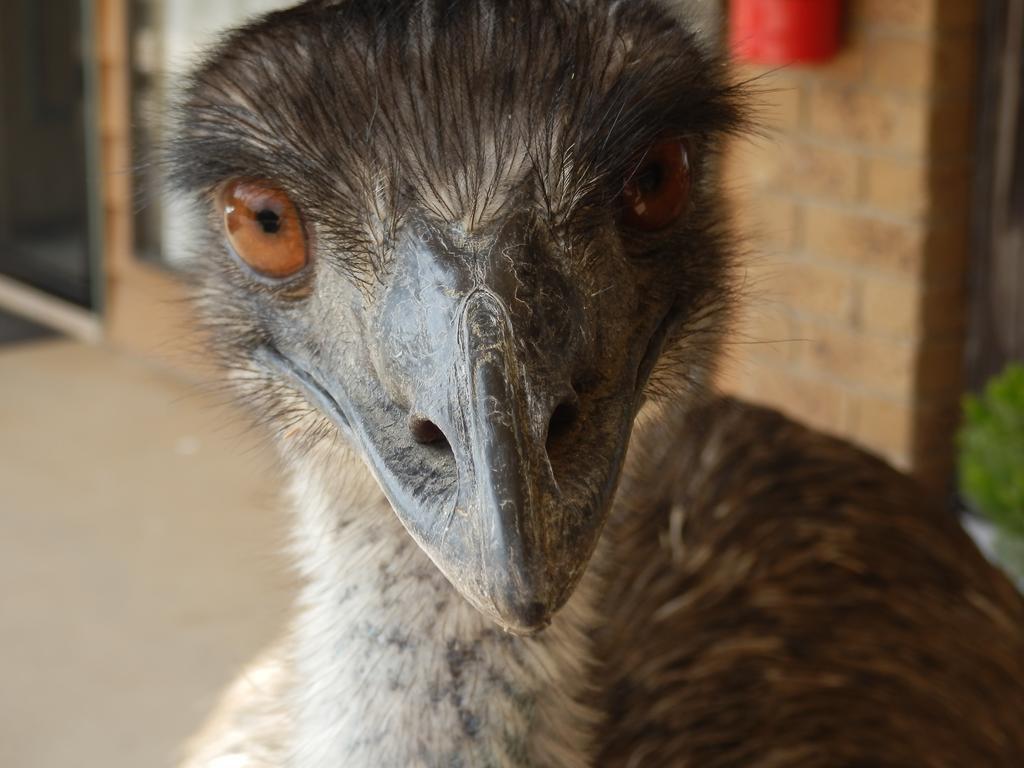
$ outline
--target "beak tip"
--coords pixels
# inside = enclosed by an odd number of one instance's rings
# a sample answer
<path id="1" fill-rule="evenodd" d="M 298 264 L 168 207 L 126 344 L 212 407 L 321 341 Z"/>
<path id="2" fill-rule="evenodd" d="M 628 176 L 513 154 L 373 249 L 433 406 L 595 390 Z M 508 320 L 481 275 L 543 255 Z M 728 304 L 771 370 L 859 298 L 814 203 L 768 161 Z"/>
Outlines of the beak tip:
<path id="1" fill-rule="evenodd" d="M 551 622 L 553 611 L 550 606 L 542 602 L 536 601 L 525 603 L 509 603 L 499 609 L 498 622 L 503 629 L 510 634 L 527 637 L 537 634 L 547 628 Z"/>

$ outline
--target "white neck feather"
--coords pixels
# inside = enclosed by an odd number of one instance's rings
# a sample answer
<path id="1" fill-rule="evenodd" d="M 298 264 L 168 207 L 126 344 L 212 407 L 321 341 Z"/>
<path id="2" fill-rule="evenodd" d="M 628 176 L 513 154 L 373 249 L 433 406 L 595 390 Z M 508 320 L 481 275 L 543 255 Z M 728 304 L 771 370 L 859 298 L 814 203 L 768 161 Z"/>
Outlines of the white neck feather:
<path id="1" fill-rule="evenodd" d="M 589 765 L 592 732 L 598 720 L 593 691 L 587 689 L 592 657 L 588 634 L 595 625 L 593 576 L 588 576 L 548 630 L 532 640 L 508 636 L 470 606 L 454 589 L 408 535 L 361 463 L 341 477 L 320 472 L 315 461 L 306 461 L 294 472 L 293 493 L 299 516 L 296 543 L 306 582 L 295 636 L 294 738 L 291 763 L 297 768 L 420 766 L 480 768 L 524 766 L 575 768 Z"/>

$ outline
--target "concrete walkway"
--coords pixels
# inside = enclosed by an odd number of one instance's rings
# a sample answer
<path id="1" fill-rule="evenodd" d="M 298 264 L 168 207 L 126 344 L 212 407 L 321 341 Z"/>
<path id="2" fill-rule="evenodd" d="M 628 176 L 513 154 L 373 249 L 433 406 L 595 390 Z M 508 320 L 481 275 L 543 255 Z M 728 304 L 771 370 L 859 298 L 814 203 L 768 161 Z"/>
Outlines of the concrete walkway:
<path id="1" fill-rule="evenodd" d="M 198 726 L 220 690 L 246 662 L 277 635 L 283 625 L 293 581 L 283 555 L 285 519 L 278 510 L 275 462 L 240 416 L 176 377 L 111 350 L 61 340 L 0 347 L 0 765 L 12 768 L 154 768 L 173 765 L 183 740 Z"/>

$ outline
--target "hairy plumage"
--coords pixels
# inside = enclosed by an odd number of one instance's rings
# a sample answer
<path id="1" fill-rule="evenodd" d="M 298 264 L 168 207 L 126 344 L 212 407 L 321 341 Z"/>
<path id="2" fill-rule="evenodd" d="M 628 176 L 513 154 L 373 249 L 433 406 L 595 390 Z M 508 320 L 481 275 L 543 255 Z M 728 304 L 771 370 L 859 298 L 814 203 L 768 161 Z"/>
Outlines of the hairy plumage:
<path id="1" fill-rule="evenodd" d="M 654 0 L 347 0 L 309 2 L 229 33 L 198 69 L 181 105 L 172 161 L 177 185 L 195 195 L 208 226 L 196 270 L 199 314 L 215 354 L 259 419 L 271 429 L 291 475 L 295 554 L 306 584 L 295 625 L 282 644 L 230 693 L 213 728 L 198 741 L 191 766 L 406 766 L 1016 765 L 1022 754 L 1022 610 L 1019 596 L 979 555 L 954 522 L 924 505 L 911 481 L 848 445 L 816 435 L 768 412 L 713 398 L 708 385 L 736 297 L 731 240 L 714 173 L 718 142 L 742 124 L 743 90 L 685 28 Z M 309 268 L 284 281 L 259 276 L 226 246 L 215 201 L 225 182 L 266 179 L 287 192 L 300 212 L 312 253 Z M 686 213 L 659 231 L 635 231 L 621 224 L 622 190 L 656 141 L 686 142 L 692 183 Z M 409 438 L 410 425 L 428 418 L 441 443 Z"/>
<path id="2" fill-rule="evenodd" d="M 839 440 L 816 433 L 769 410 L 723 399 L 665 416 L 642 434 L 642 447 L 619 495 L 630 502 L 629 514 L 615 518 L 605 534 L 626 557 L 609 561 L 604 623 L 598 641 L 612 729 L 597 765 L 778 766 L 1012 766 L 1024 758 L 1024 603 L 1012 585 L 983 558 L 953 516 L 926 501 L 921 487 L 883 462 Z"/>

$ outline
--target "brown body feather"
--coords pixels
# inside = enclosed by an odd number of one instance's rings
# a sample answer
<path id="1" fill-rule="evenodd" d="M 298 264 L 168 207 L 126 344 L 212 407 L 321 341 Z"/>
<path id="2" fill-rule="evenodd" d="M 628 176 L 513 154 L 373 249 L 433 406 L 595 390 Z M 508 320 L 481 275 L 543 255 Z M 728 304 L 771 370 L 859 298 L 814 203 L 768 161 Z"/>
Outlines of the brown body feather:
<path id="1" fill-rule="evenodd" d="M 620 494 L 621 514 L 606 533 L 619 555 L 604 600 L 607 622 L 598 637 L 611 724 L 598 766 L 1018 766 L 1024 764 L 1024 602 L 1009 581 L 986 561 L 953 517 L 930 504 L 914 481 L 851 445 L 805 428 L 772 411 L 725 399 L 697 409 L 646 436 L 653 449 Z"/>

